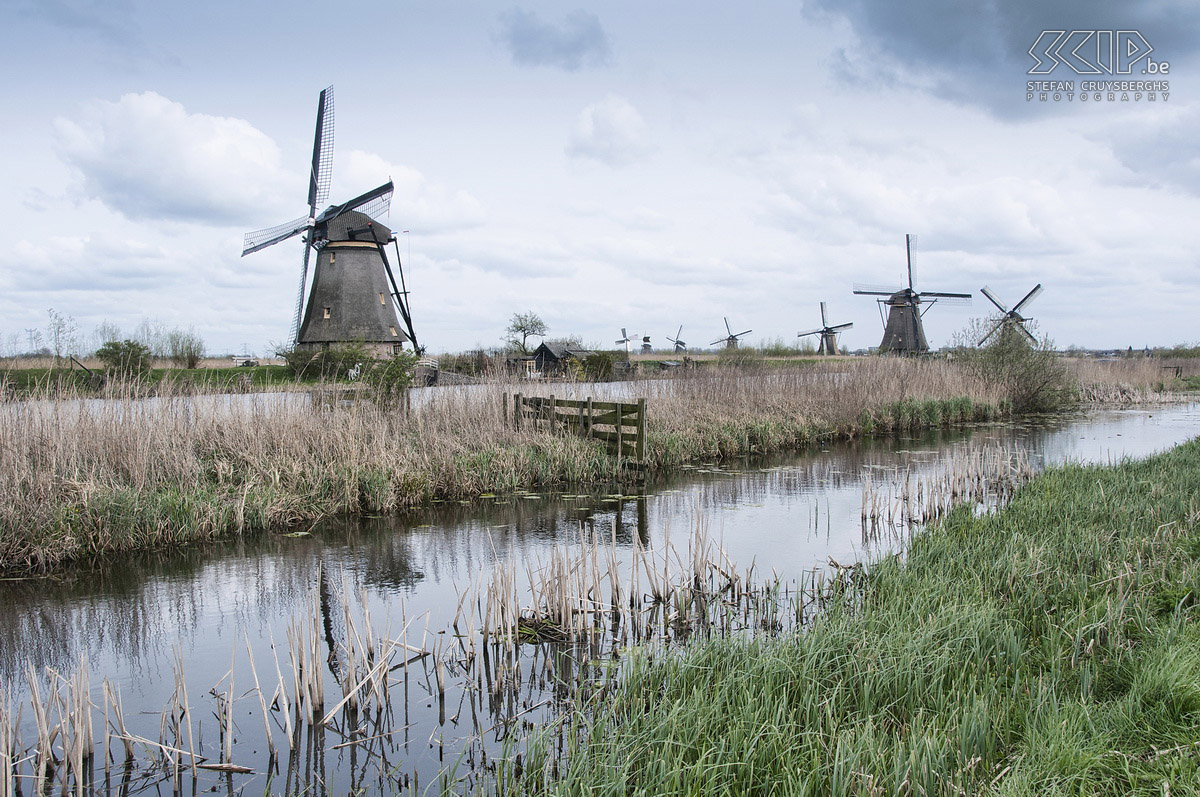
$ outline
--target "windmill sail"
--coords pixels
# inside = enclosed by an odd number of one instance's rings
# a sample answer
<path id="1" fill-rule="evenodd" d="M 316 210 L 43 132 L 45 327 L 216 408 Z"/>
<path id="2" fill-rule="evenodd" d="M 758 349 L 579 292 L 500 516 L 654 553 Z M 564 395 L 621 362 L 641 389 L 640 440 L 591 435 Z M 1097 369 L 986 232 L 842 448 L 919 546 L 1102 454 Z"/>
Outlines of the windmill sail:
<path id="1" fill-rule="evenodd" d="M 383 247 L 395 238 L 390 229 L 376 219 L 388 213 L 394 188 L 391 181 L 344 202 L 316 210 L 328 200 L 333 163 L 334 115 L 332 85 L 321 92 L 318 103 L 307 195 L 309 214 L 291 222 L 246 234 L 242 255 L 253 253 L 303 233 L 304 248 L 291 335 L 296 345 L 314 347 L 353 342 L 365 343 L 376 355 L 387 356 L 397 352 L 402 342 L 415 342 L 405 291 L 398 289 Z M 316 259 L 306 307 L 305 300 L 308 272 L 315 251 Z M 398 305 L 405 322 L 402 331 L 396 313 Z"/>

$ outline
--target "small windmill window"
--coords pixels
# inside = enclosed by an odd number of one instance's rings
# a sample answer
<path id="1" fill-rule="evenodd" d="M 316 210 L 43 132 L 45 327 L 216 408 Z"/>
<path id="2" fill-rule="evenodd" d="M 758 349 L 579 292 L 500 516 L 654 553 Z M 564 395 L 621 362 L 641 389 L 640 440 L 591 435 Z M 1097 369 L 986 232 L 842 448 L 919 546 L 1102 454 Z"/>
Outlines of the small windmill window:
<path id="1" fill-rule="evenodd" d="M 330 264 L 332 265 L 336 263 L 336 252 L 331 252 L 330 255 Z"/>
<path id="2" fill-rule="evenodd" d="M 386 304 L 385 295 L 384 293 L 379 293 L 379 300 L 381 305 L 385 305 Z"/>
<path id="3" fill-rule="evenodd" d="M 331 307 L 323 307 L 323 319 L 331 319 Z"/>
<path id="4" fill-rule="evenodd" d="M 390 326 L 389 328 L 392 336 L 395 337 L 398 335 L 396 328 L 394 326 Z"/>

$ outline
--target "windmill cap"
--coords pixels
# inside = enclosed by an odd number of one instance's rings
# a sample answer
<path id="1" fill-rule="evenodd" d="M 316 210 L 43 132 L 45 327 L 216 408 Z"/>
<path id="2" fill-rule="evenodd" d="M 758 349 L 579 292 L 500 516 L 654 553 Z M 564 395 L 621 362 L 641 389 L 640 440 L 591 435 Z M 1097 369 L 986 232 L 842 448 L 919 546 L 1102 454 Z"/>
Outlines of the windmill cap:
<path id="1" fill-rule="evenodd" d="M 329 220 L 322 225 L 324 236 L 329 242 L 344 241 L 351 241 L 372 242 L 382 244 L 388 243 L 393 236 L 392 230 L 385 225 L 358 211 L 346 211 Z"/>

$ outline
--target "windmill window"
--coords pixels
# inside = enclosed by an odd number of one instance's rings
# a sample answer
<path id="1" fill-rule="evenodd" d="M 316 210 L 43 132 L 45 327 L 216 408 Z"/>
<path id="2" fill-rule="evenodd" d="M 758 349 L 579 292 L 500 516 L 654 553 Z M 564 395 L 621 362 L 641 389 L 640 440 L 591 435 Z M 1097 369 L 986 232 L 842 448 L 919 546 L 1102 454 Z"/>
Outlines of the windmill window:
<path id="1" fill-rule="evenodd" d="M 395 327 L 394 326 L 390 326 L 389 328 L 392 336 L 397 336 L 397 331 Z"/>
<path id="2" fill-rule="evenodd" d="M 336 252 L 331 252 L 330 255 L 330 261 L 329 261 L 331 265 L 335 263 L 336 261 Z"/>
<path id="3" fill-rule="evenodd" d="M 386 303 L 385 298 L 385 294 L 383 293 L 379 293 L 379 300 L 381 305 L 385 305 Z"/>
<path id="4" fill-rule="evenodd" d="M 331 307 L 323 307 L 323 319 L 331 319 Z"/>

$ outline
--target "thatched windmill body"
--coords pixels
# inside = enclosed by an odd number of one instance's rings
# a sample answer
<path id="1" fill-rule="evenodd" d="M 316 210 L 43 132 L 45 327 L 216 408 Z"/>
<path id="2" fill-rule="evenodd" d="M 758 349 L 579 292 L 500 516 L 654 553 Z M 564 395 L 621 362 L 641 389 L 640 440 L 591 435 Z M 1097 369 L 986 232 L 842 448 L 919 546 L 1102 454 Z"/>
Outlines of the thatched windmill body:
<path id="1" fill-rule="evenodd" d="M 328 198 L 333 156 L 333 92 L 331 86 L 320 93 L 309 184 L 308 215 L 282 225 L 245 234 L 243 256 L 301 234 L 304 245 L 301 275 L 290 337 L 297 348 L 316 349 L 338 344 L 363 344 L 374 356 L 385 357 L 398 353 L 406 342 L 419 351 L 411 319 L 402 269 L 398 284 L 384 247 L 396 239 L 391 229 L 375 219 L 388 212 L 393 189 L 392 181 L 341 204 L 316 211 Z M 315 251 L 316 261 L 306 303 L 305 296 L 310 262 Z M 395 248 L 398 271 L 400 266 L 399 249 Z"/>
<path id="2" fill-rule="evenodd" d="M 818 355 L 838 355 L 842 353 L 838 345 L 837 336 L 839 332 L 853 327 L 853 322 L 837 325 L 828 325 L 826 304 L 823 300 L 820 305 L 822 324 L 821 328 L 798 333 L 798 337 L 801 338 L 812 335 L 820 335 L 820 343 L 818 349 Z"/>
<path id="3" fill-rule="evenodd" d="M 916 291 L 913 284 L 912 247 L 915 236 L 906 235 L 907 268 L 908 285 L 905 289 L 884 289 L 871 286 L 856 286 L 853 294 L 882 296 L 887 298 L 877 300 L 882 310 L 885 305 L 888 309 L 883 336 L 879 349 L 881 353 L 891 353 L 914 354 L 928 352 L 929 346 L 922 326 L 922 317 L 938 301 L 956 304 L 968 304 L 972 294 L 926 291 Z"/>
<path id="4" fill-rule="evenodd" d="M 1032 344 L 1038 343 L 1035 337 L 1026 327 L 1024 323 L 1030 319 L 1019 312 L 1043 291 L 1042 285 L 1039 283 L 1022 299 L 1009 310 L 990 290 L 986 285 L 980 290 L 1003 314 L 990 331 L 977 342 L 981 346 L 999 331 L 1002 336 L 1011 332 L 1017 332 L 1023 335 Z"/>

